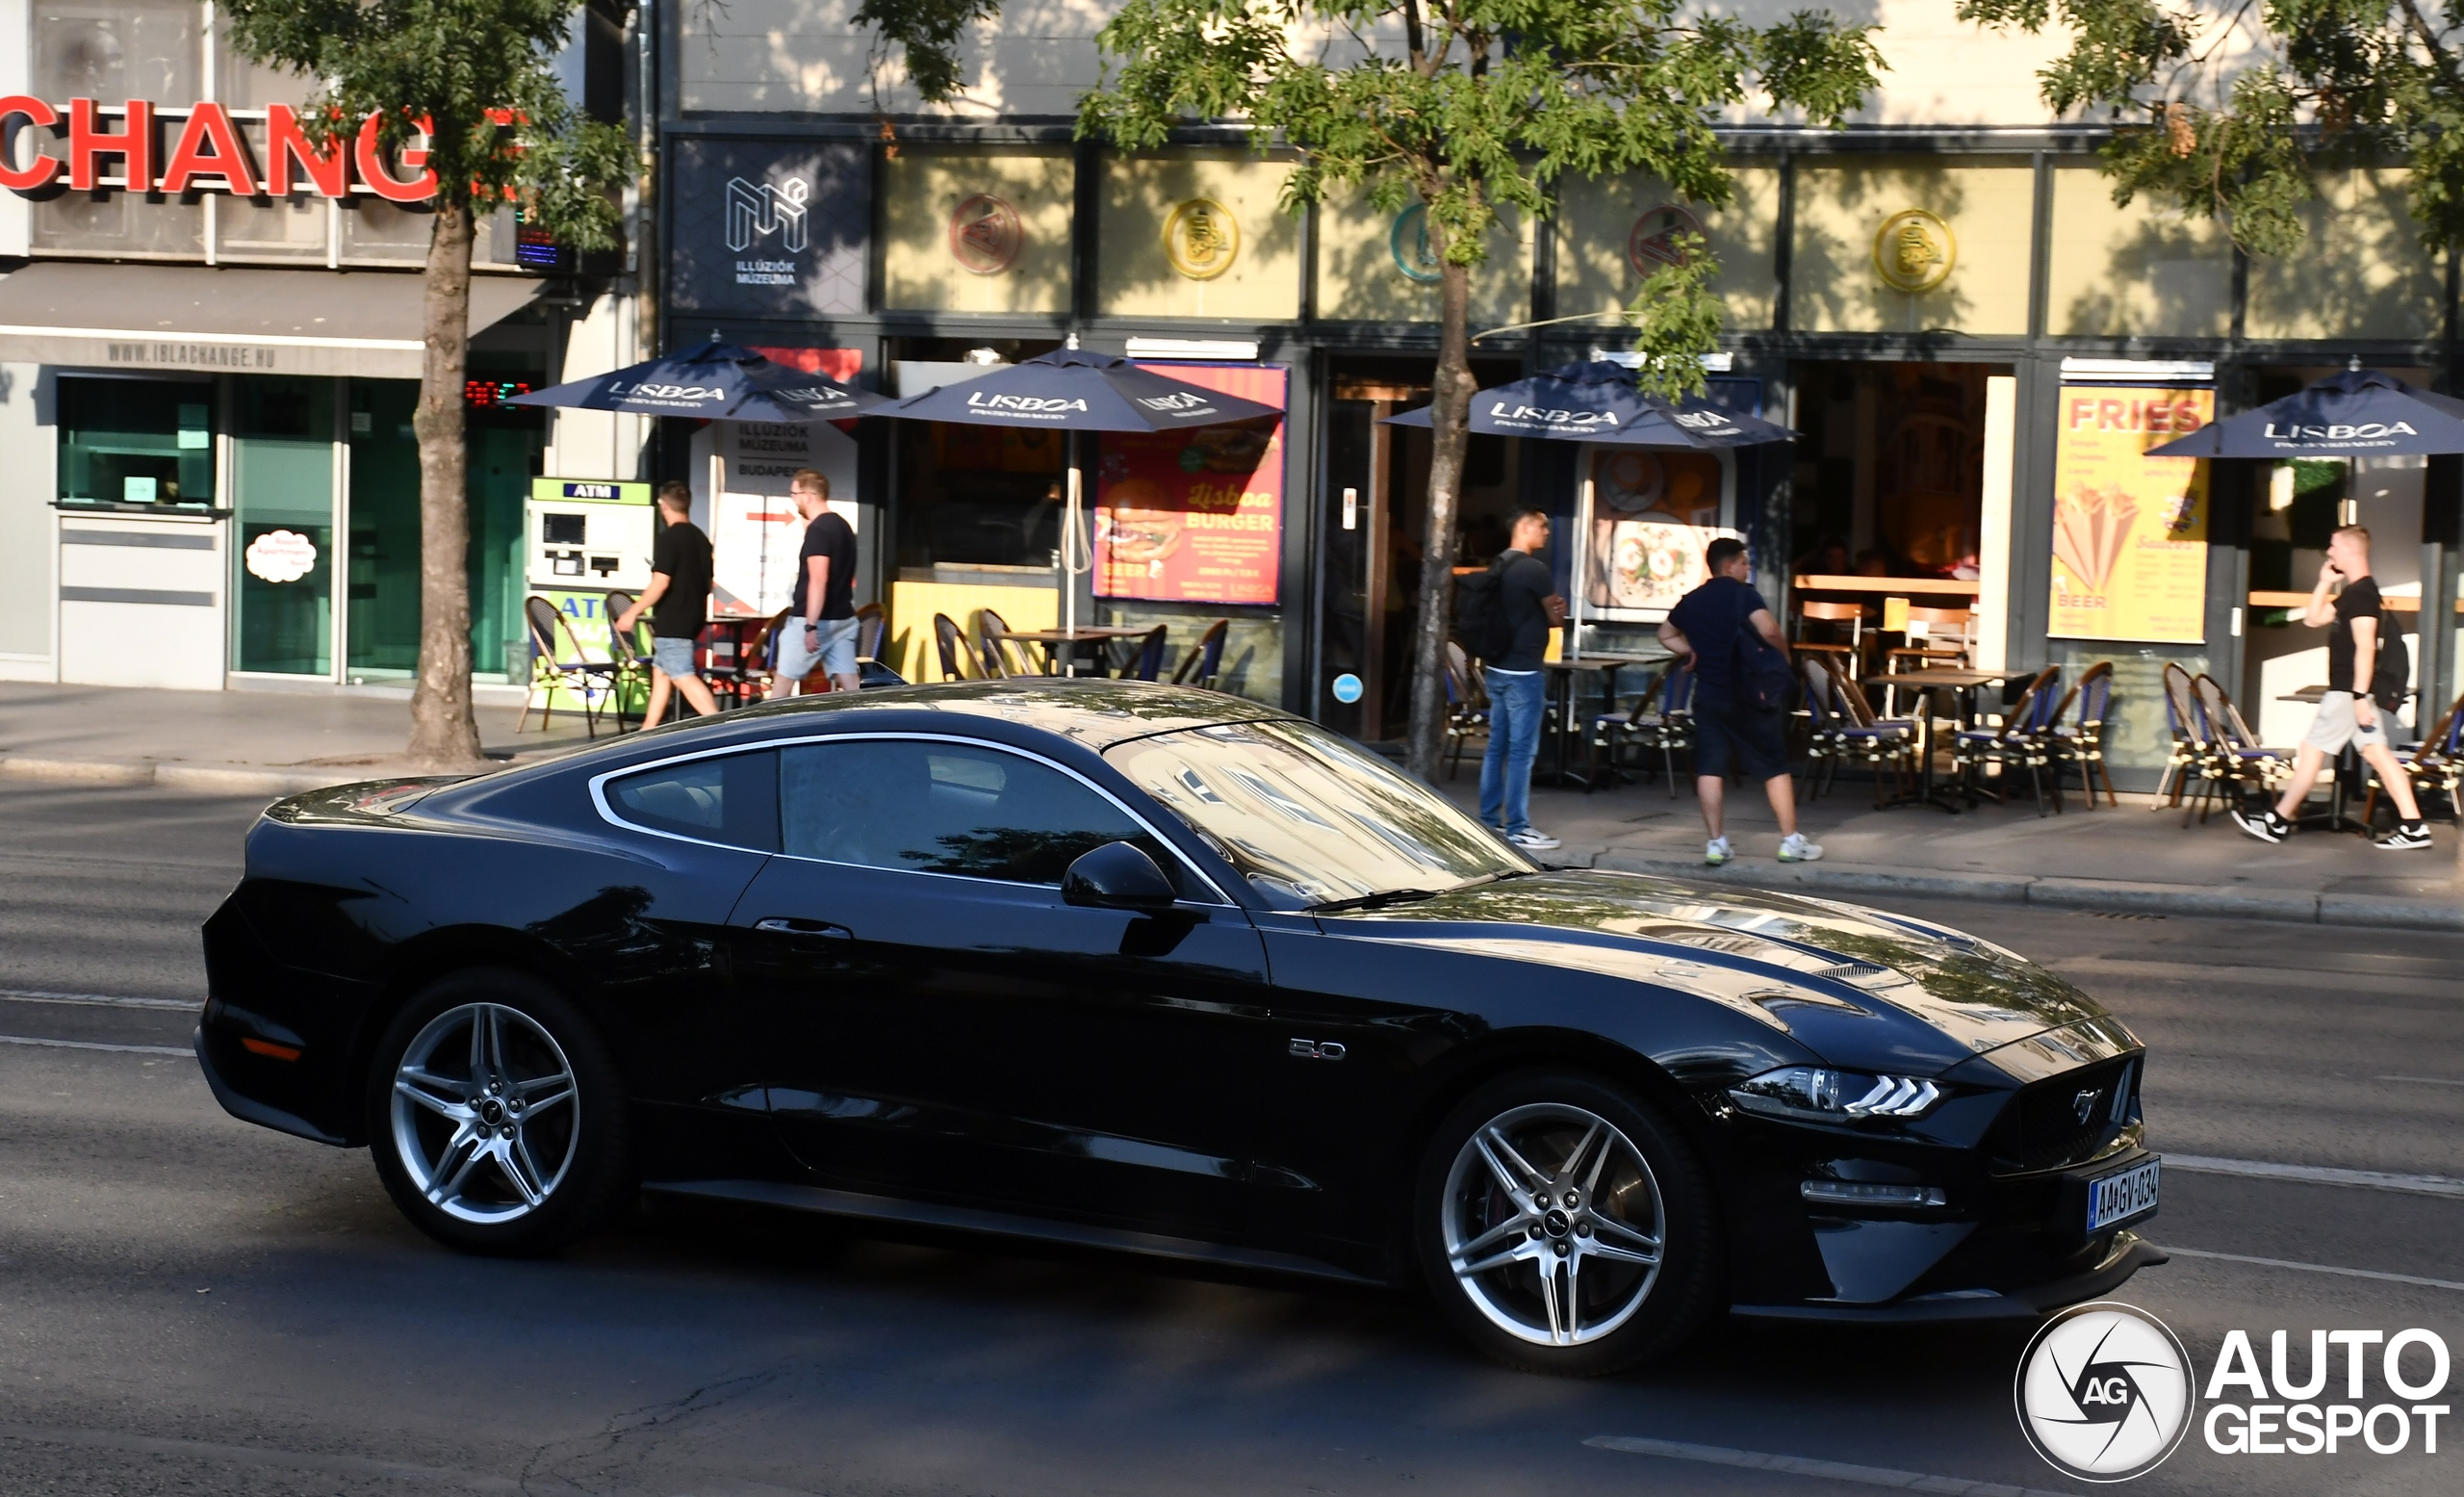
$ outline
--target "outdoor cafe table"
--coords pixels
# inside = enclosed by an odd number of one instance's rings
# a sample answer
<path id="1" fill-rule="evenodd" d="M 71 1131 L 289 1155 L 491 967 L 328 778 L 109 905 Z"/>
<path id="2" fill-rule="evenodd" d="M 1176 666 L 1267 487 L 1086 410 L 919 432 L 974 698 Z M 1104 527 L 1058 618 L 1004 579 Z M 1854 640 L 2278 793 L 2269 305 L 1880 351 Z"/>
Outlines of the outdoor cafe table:
<path id="1" fill-rule="evenodd" d="M 1624 667 L 1654 664 L 1656 658 L 1634 655 L 1591 653 L 1570 658 L 1543 661 L 1551 702 L 1545 715 L 1557 734 L 1553 784 L 1563 785 L 1570 781 L 1583 785 L 1587 791 L 1595 787 L 1588 775 L 1577 772 L 1569 765 L 1570 744 L 1579 736 L 1578 706 L 1582 694 L 1575 688 L 1578 673 L 1597 673 L 1601 679 L 1604 704 L 1614 706 L 1617 675 Z"/>
<path id="2" fill-rule="evenodd" d="M 1957 692 L 1960 704 L 1953 721 L 1962 728 L 1975 721 L 1974 695 L 1979 687 L 2007 682 L 2015 672 L 1929 667 L 1922 670 L 1887 673 L 1868 679 L 1866 684 L 1895 686 L 1909 691 L 1916 697 L 1919 784 L 1914 794 L 1890 801 L 1889 805 L 1931 804 L 1956 815 L 1960 809 L 1947 794 L 1936 788 L 1934 773 L 1933 696 L 1938 689 Z"/>
<path id="3" fill-rule="evenodd" d="M 1119 641 L 1144 638 L 1154 627 L 1079 625 L 1075 629 L 1012 630 L 1005 634 L 1008 639 L 1039 644 L 1044 650 L 1046 674 L 1077 675 L 1081 652 L 1096 656 L 1100 668 L 1103 653 Z"/>

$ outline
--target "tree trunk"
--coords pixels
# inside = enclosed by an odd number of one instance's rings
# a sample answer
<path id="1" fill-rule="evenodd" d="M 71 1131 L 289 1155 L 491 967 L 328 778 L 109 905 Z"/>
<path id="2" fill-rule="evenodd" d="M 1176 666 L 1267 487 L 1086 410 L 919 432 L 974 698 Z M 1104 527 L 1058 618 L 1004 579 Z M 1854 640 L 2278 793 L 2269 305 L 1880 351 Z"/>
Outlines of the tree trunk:
<path id="1" fill-rule="evenodd" d="M 1440 344 L 1431 408 L 1433 440 L 1419 599 L 1419 617 L 1412 654 L 1412 697 L 1406 751 L 1406 770 L 1424 780 L 1435 782 L 1444 747 L 1447 710 L 1446 650 L 1451 628 L 1452 569 L 1457 554 L 1457 518 L 1468 440 L 1468 409 L 1475 390 L 1468 363 L 1468 268 L 1449 262 L 1441 267 Z"/>
<path id="2" fill-rule="evenodd" d="M 435 213 L 424 276 L 424 351 L 421 391 L 414 421 L 421 469 L 421 637 L 408 756 L 419 767 L 464 771 L 483 763 L 473 706 L 468 546 L 467 455 L 463 417 L 474 222 L 469 206 L 441 200 Z"/>

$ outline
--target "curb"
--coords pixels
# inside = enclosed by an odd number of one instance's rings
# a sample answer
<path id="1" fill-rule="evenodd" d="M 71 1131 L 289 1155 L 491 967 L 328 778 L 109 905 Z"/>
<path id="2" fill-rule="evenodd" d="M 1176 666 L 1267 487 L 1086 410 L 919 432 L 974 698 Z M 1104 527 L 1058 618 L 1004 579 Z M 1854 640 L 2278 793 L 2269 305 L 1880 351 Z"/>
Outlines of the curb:
<path id="1" fill-rule="evenodd" d="M 2249 890 L 2235 888 L 2004 874 L 1966 874 L 1883 865 L 1783 865 L 1712 868 L 1694 863 L 1604 852 L 1592 863 L 1594 867 L 1696 881 L 1828 893 L 1918 894 L 2066 908 L 2404 929 L 2464 931 L 2464 903 L 2371 895 Z"/>
<path id="2" fill-rule="evenodd" d="M 241 765 L 161 763 L 150 761 L 71 760 L 11 756 L 0 759 L 0 776 L 63 784 L 121 787 L 149 785 L 206 793 L 243 795 L 286 795 L 385 776 L 375 765 L 340 774 L 331 770 L 291 770 Z"/>

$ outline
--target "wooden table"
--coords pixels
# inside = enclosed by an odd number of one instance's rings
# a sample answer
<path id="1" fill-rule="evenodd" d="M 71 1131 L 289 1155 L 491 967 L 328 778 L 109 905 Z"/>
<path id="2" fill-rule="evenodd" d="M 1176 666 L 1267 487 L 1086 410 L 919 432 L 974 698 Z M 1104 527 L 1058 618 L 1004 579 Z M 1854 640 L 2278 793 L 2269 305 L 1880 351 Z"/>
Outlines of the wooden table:
<path id="1" fill-rule="evenodd" d="M 1952 579 L 1875 577 L 1855 575 L 1815 574 L 1796 576 L 1791 582 L 1798 591 L 1873 593 L 1896 595 L 1929 594 L 1975 597 L 1980 595 L 1980 583 L 1975 581 Z"/>
<path id="2" fill-rule="evenodd" d="M 1060 629 L 1006 632 L 1005 638 L 1038 644 L 1043 648 L 1047 674 L 1076 675 L 1081 648 L 1092 645 L 1100 660 L 1102 651 L 1116 642 L 1129 639 L 1143 639 L 1154 629 L 1152 625 L 1141 627 L 1082 625 L 1073 630 Z"/>
<path id="3" fill-rule="evenodd" d="M 1929 804 L 1957 815 L 1962 809 L 1935 787 L 1932 695 L 1938 690 L 1957 691 L 1962 702 L 1954 724 L 1964 727 L 1974 721 L 1974 691 L 1983 686 L 2006 682 L 2019 672 L 1940 668 L 1914 671 L 1887 673 L 1870 678 L 1867 684 L 1879 684 L 1911 690 L 1917 702 L 1919 786 L 1914 795 L 1892 800 L 1888 805 Z"/>
<path id="4" fill-rule="evenodd" d="M 1549 695 L 1556 701 L 1544 710 L 1548 721 L 1556 726 L 1557 742 L 1553 783 L 1562 785 L 1572 780 L 1582 784 L 1587 792 L 1595 787 L 1589 776 L 1573 770 L 1568 763 L 1571 741 L 1578 735 L 1578 694 L 1574 687 L 1578 673 L 1599 673 L 1605 702 L 1614 704 L 1617 673 L 1625 667 L 1656 663 L 1658 658 L 1626 654 L 1586 653 L 1578 656 L 1544 661 Z"/>

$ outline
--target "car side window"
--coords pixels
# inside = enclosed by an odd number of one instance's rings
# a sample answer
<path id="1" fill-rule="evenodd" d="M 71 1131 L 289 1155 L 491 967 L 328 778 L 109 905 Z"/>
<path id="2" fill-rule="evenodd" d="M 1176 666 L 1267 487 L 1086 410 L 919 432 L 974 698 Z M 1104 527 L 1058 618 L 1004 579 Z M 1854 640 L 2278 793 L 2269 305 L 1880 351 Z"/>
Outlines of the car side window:
<path id="1" fill-rule="evenodd" d="M 778 756 L 774 750 L 762 750 L 668 764 L 613 779 L 605 786 L 607 803 L 621 820 L 642 828 L 768 853 L 779 849 Z"/>
<path id="2" fill-rule="evenodd" d="M 990 748 L 942 740 L 871 739 L 786 746 L 783 753 L 782 798 L 784 853 L 853 865 L 1055 886 L 1077 856 L 1111 840 L 1134 840 L 1172 872 L 1172 855 L 1116 805 L 1075 779 L 1035 760 Z"/>

